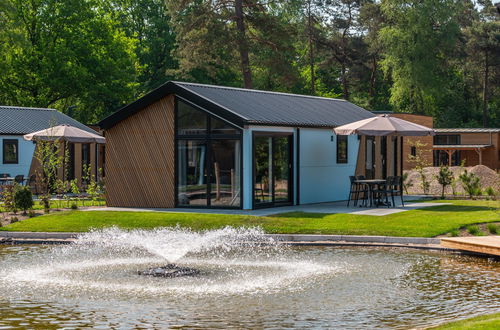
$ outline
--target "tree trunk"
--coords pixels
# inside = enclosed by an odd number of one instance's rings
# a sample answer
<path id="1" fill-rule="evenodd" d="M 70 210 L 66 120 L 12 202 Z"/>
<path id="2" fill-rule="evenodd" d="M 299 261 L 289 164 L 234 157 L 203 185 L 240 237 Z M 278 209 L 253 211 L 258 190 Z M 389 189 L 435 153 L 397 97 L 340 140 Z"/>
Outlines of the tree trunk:
<path id="1" fill-rule="evenodd" d="M 346 66 L 343 62 L 341 65 L 341 73 L 343 92 L 343 97 L 345 100 L 349 100 L 349 91 L 346 74 Z"/>
<path id="2" fill-rule="evenodd" d="M 377 61 L 375 56 L 373 56 L 372 59 L 372 67 L 370 79 L 369 96 L 369 101 L 370 109 L 373 110 L 375 102 L 375 91 L 376 77 L 377 65 Z"/>
<path id="3" fill-rule="evenodd" d="M 251 89 L 252 87 L 252 76 L 250 66 L 248 46 L 245 29 L 243 9 L 243 0 L 235 0 L 235 7 L 236 23 L 238 32 L 238 36 L 237 40 L 240 57 L 241 70 L 243 75 L 244 87 Z"/>
<path id="4" fill-rule="evenodd" d="M 489 121 L 488 100 L 488 90 L 489 68 L 489 61 L 488 52 L 486 49 L 485 54 L 484 68 L 483 85 L 482 101 L 483 119 L 483 127 L 488 127 L 489 125 Z"/>
<path id="5" fill-rule="evenodd" d="M 311 88 L 311 92 L 314 96 L 316 94 L 315 89 L 315 82 L 314 61 L 314 55 L 312 29 L 312 23 L 311 4 L 311 0 L 309 0 L 308 3 L 308 33 L 309 53 L 309 57 Z"/>

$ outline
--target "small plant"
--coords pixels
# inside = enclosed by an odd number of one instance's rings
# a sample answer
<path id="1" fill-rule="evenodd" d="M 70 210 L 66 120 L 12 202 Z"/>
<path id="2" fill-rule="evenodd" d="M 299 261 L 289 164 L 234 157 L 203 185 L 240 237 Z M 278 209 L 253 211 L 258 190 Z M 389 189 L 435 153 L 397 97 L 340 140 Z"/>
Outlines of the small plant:
<path id="1" fill-rule="evenodd" d="M 12 212 L 12 213 L 16 214 L 18 209 L 17 209 L 15 201 L 15 195 L 17 187 L 17 185 L 5 185 L 7 186 L 3 186 L 2 197 L 1 201 L 3 202 L 5 210 L 8 212 Z"/>
<path id="2" fill-rule="evenodd" d="M 468 194 L 471 199 L 475 196 L 482 194 L 481 190 L 479 178 L 474 173 L 470 173 L 466 170 L 464 170 L 462 174 L 459 177 L 460 180 L 463 188 L 467 194 Z"/>
<path id="3" fill-rule="evenodd" d="M 10 222 L 13 223 L 20 221 L 19 220 L 17 217 L 13 216 L 12 218 L 11 216 Z"/>
<path id="4" fill-rule="evenodd" d="M 413 184 L 412 180 L 408 180 L 409 174 L 408 172 L 404 172 L 402 176 L 403 186 L 403 188 L 406 194 L 408 195 L 408 189 L 413 186 Z"/>
<path id="5" fill-rule="evenodd" d="M 28 217 L 31 218 L 35 217 L 36 215 L 36 214 L 33 210 L 29 210 L 28 213 Z"/>
<path id="6" fill-rule="evenodd" d="M 450 236 L 453 237 L 458 237 L 459 235 L 459 230 L 457 229 L 452 229 L 454 230 L 450 231 Z"/>
<path id="7" fill-rule="evenodd" d="M 476 236 L 480 236 L 484 235 L 481 231 L 477 225 L 471 225 L 467 227 L 467 232 L 468 230 L 469 234 Z"/>
<path id="8" fill-rule="evenodd" d="M 71 209 L 73 210 L 77 210 L 78 209 L 78 205 L 76 203 L 72 203 L 71 205 Z"/>
<path id="9" fill-rule="evenodd" d="M 496 195 L 496 193 L 494 189 L 490 186 L 485 189 L 485 191 L 486 195 L 493 199 Z"/>
<path id="10" fill-rule="evenodd" d="M 492 223 L 491 223 L 487 225 L 487 228 L 490 233 L 496 235 L 494 234 L 498 234 L 499 230 L 498 226 Z"/>
<path id="11" fill-rule="evenodd" d="M 32 194 L 29 188 L 24 186 L 23 187 L 19 187 L 15 193 L 14 199 L 16 208 L 20 209 L 23 211 L 22 215 L 26 216 L 27 214 L 27 210 L 32 208 L 34 204 L 32 198 Z"/>
<path id="12" fill-rule="evenodd" d="M 442 187 L 442 189 L 441 198 L 444 199 L 444 195 L 446 186 L 450 185 L 454 181 L 454 177 L 448 166 L 441 166 L 438 174 L 436 178 L 438 182 Z"/>
<path id="13" fill-rule="evenodd" d="M 455 196 L 457 195 L 457 184 L 458 182 L 456 178 L 454 177 L 450 185 L 452 191 L 452 195 Z"/>

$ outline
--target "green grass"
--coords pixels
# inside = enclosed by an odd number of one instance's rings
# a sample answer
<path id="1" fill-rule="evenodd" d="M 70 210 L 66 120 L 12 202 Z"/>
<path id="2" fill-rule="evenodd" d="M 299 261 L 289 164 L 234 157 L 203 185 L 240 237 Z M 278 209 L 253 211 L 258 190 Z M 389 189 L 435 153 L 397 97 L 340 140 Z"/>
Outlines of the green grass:
<path id="1" fill-rule="evenodd" d="M 437 327 L 431 328 L 436 330 L 459 329 L 464 330 L 468 329 L 487 330 L 495 330 L 500 328 L 500 313 L 496 313 L 498 314 L 493 314 L 489 315 L 476 317 L 461 321 L 452 322 Z"/>
<path id="2" fill-rule="evenodd" d="M 136 212 L 96 211 L 85 212 L 81 211 L 55 212 L 50 214 L 29 219 L 0 228 L 0 230 L 17 231 L 58 231 L 83 232 L 93 228 L 101 228 L 115 226 L 127 229 L 138 228 L 150 229 L 155 227 L 174 226 L 188 227 L 194 230 L 203 230 L 220 228 L 226 226 L 260 226 L 268 233 L 367 235 L 380 235 L 410 237 L 431 237 L 453 231 L 471 224 L 500 221 L 500 216 L 497 208 L 498 203 L 494 201 L 445 201 L 453 205 L 444 205 L 403 212 L 385 216 L 374 216 L 343 214 L 326 214 L 295 212 L 282 214 L 271 217 L 260 217 L 237 215 L 227 215 L 183 213 Z"/>

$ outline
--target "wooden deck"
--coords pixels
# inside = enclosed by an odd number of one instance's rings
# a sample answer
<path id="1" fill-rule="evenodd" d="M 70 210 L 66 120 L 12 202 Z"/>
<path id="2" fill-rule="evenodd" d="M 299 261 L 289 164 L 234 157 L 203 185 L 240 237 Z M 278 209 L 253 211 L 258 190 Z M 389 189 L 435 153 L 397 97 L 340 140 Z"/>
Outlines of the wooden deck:
<path id="1" fill-rule="evenodd" d="M 471 252 L 491 255 L 500 256 L 500 236 L 484 236 L 480 237 L 467 237 L 445 238 L 441 238 L 441 246 L 449 248 Z"/>

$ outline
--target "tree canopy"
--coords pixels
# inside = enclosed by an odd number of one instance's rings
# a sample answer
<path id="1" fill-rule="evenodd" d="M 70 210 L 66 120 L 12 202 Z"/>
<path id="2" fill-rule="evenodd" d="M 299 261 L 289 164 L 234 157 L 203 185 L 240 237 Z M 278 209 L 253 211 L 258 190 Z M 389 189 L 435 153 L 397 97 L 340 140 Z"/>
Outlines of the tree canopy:
<path id="1" fill-rule="evenodd" d="M 36 0 L 5 0 L 0 3 L 0 104 L 23 106 L 53 107 L 68 114 L 85 123 L 93 123 L 171 79 L 323 96 L 344 98 L 369 110 L 405 112 L 433 115 L 437 127 L 500 126 L 500 16 L 490 0 L 380 0 Z"/>

